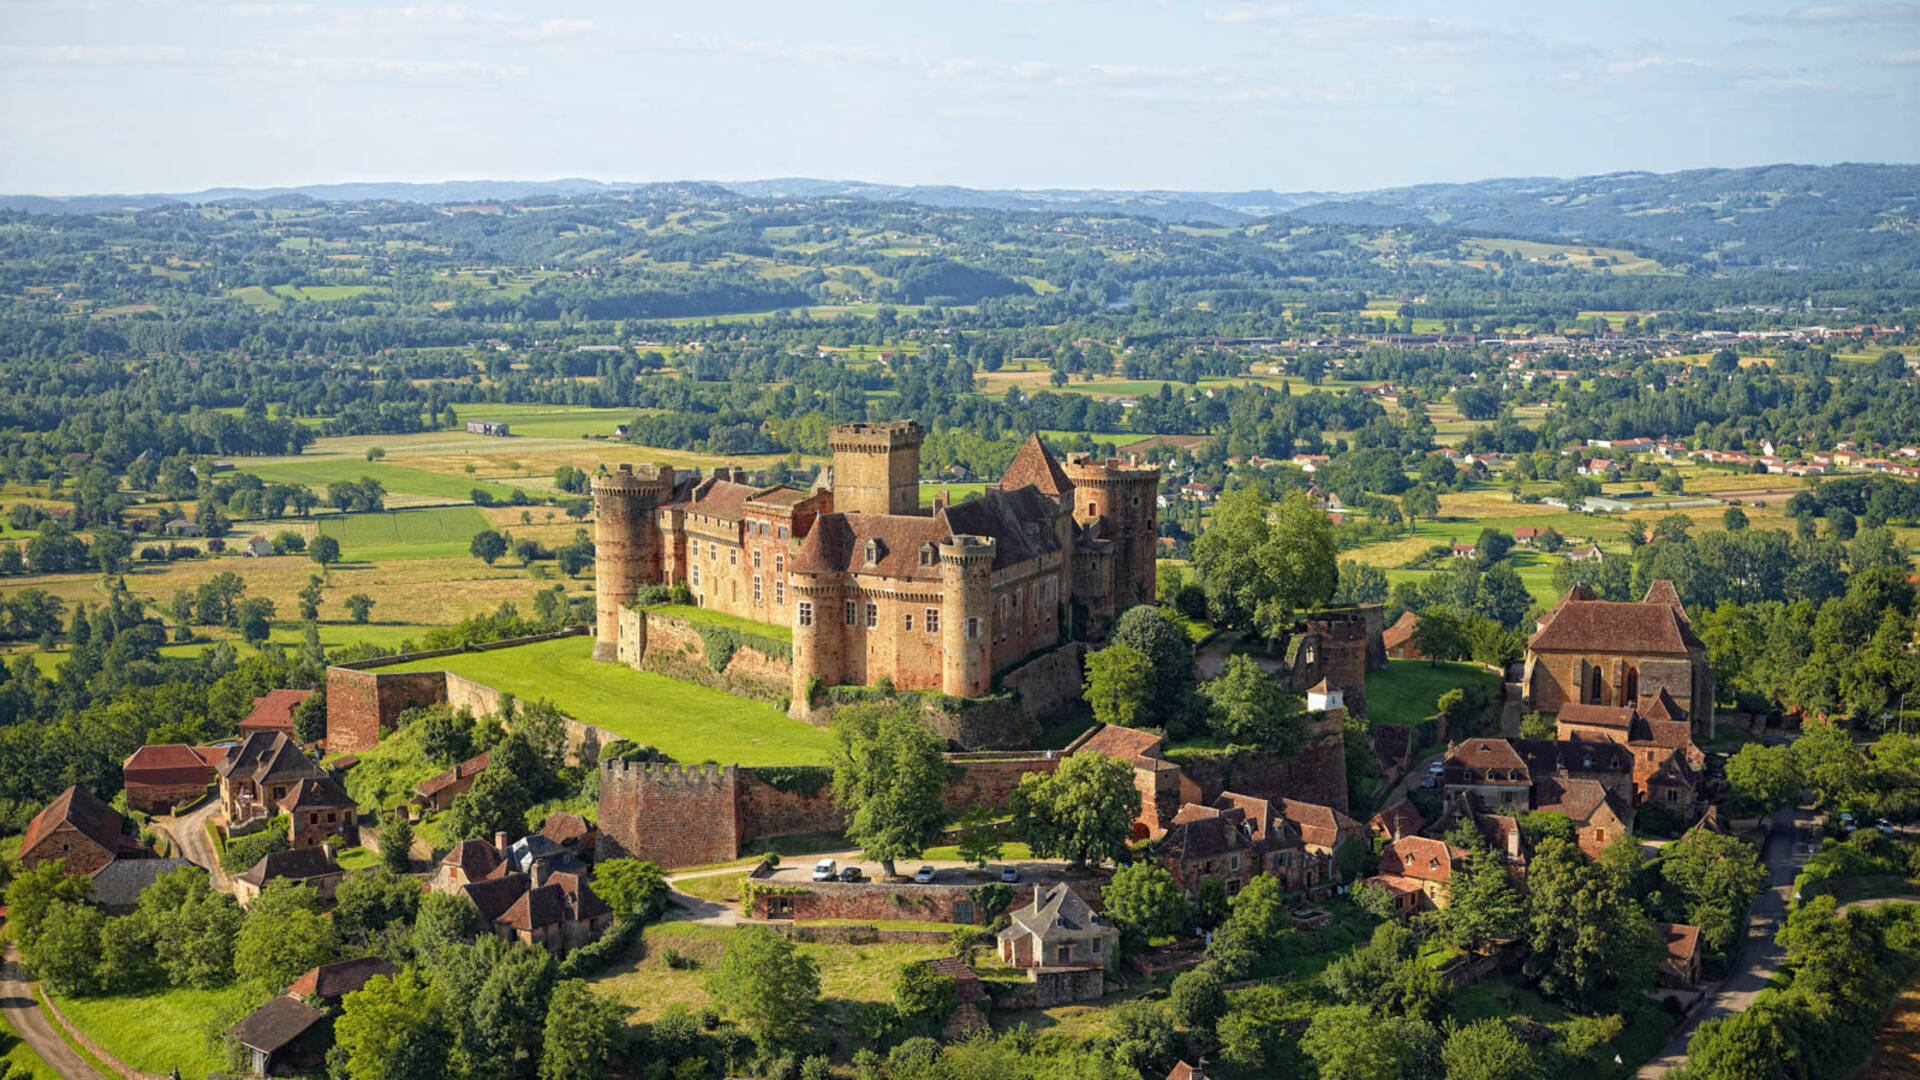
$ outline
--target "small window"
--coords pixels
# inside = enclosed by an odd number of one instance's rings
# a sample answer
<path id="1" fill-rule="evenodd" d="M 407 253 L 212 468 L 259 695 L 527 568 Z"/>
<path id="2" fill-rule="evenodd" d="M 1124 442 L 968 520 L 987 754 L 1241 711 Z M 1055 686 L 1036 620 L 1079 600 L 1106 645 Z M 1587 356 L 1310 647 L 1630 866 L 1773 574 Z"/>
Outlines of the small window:
<path id="1" fill-rule="evenodd" d="M 695 563 L 690 566 L 690 582 L 692 586 L 698 588 L 701 584 L 701 570 L 699 564 Z"/>
<path id="2" fill-rule="evenodd" d="M 780 578 L 776 578 L 775 583 L 775 603 L 784 605 L 786 592 L 784 579 Z"/>
<path id="3" fill-rule="evenodd" d="M 973 902 L 968 900 L 956 900 L 953 904 L 953 922 L 963 924 L 973 925 L 975 919 Z"/>
<path id="4" fill-rule="evenodd" d="M 1087 505 L 1087 514 L 1090 516 L 1097 516 L 1097 505 L 1090 501 Z"/>
<path id="5" fill-rule="evenodd" d="M 784 573 L 784 554 L 776 553 L 774 561 L 774 568 L 777 573 Z"/>
<path id="6" fill-rule="evenodd" d="M 762 577 L 758 574 L 754 574 L 752 580 L 752 601 L 757 604 L 763 602 L 763 596 Z"/>
<path id="7" fill-rule="evenodd" d="M 1228 866 L 1229 870 L 1238 871 L 1241 866 L 1241 857 L 1237 854 L 1230 854 L 1228 857 Z"/>
<path id="8" fill-rule="evenodd" d="M 877 627 L 877 604 L 873 602 L 867 602 L 865 610 L 865 625 L 868 629 Z"/>
<path id="9" fill-rule="evenodd" d="M 796 618 L 797 625 L 804 627 L 813 625 L 813 607 L 810 601 L 801 601 L 797 603 Z"/>
<path id="10" fill-rule="evenodd" d="M 865 549 L 865 560 L 868 565 L 875 565 L 881 560 L 882 549 L 878 540 L 871 539 L 866 542 Z"/>
<path id="11" fill-rule="evenodd" d="M 787 539 L 789 534 L 786 526 L 779 526 L 776 533 L 778 539 Z"/>
<path id="12" fill-rule="evenodd" d="M 903 615 L 903 628 L 905 632 L 911 633 L 913 629 L 913 616 L 910 612 Z"/>
<path id="13" fill-rule="evenodd" d="M 738 548 L 729 548 L 729 565 L 738 565 Z"/>
<path id="14" fill-rule="evenodd" d="M 936 558 L 935 546 L 930 542 L 922 545 L 919 551 L 919 565 L 924 567 L 934 565 Z"/>
<path id="15" fill-rule="evenodd" d="M 760 569 L 762 566 L 762 553 L 758 548 L 752 551 L 752 565 L 754 569 Z"/>
<path id="16" fill-rule="evenodd" d="M 699 555 L 700 545 L 698 539 L 693 539 L 689 541 L 690 557 L 697 559 Z"/>
<path id="17" fill-rule="evenodd" d="M 939 608 L 928 608 L 924 611 L 926 632 L 930 634 L 939 632 L 940 627 L 939 614 Z"/>
<path id="18" fill-rule="evenodd" d="M 1059 945 L 1056 951 L 1056 959 L 1058 964 L 1066 965 L 1071 963 L 1072 949 L 1071 945 Z"/>
<path id="19" fill-rule="evenodd" d="M 858 624 L 858 607 L 855 601 L 849 600 L 845 602 L 845 624 L 849 626 L 854 626 Z"/>
<path id="20" fill-rule="evenodd" d="M 969 639 L 977 639 L 980 635 L 980 621 L 978 617 L 968 617 L 966 624 L 966 637 Z"/>

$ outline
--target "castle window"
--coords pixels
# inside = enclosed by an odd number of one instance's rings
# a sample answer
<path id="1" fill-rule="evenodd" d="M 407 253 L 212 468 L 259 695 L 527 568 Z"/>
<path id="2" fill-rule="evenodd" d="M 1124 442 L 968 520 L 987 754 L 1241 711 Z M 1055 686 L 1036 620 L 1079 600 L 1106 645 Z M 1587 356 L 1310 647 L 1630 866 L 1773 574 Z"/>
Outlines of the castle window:
<path id="1" fill-rule="evenodd" d="M 700 546 L 698 539 L 693 539 L 689 541 L 690 553 L 690 557 L 697 559 L 699 554 Z"/>
<path id="2" fill-rule="evenodd" d="M 784 605 L 786 592 L 784 579 L 776 578 L 775 583 L 775 597 L 776 603 Z"/>
<path id="3" fill-rule="evenodd" d="M 813 607 L 810 601 L 798 601 L 796 612 L 796 623 L 800 626 L 811 626 L 813 621 Z"/>
<path id="4" fill-rule="evenodd" d="M 752 580 L 752 599 L 755 604 L 763 602 L 763 594 L 762 577 L 758 574 L 754 574 Z"/>
<path id="5" fill-rule="evenodd" d="M 776 553 L 774 563 L 774 568 L 777 573 L 784 573 L 784 554 Z"/>
<path id="6" fill-rule="evenodd" d="M 694 587 L 699 587 L 701 583 L 700 566 L 696 563 L 691 565 L 690 570 L 690 584 Z"/>
<path id="7" fill-rule="evenodd" d="M 1090 502 L 1087 508 L 1087 514 L 1090 516 L 1097 516 L 1097 504 Z"/>
<path id="8" fill-rule="evenodd" d="M 788 538 L 788 530 L 786 526 L 781 526 L 777 528 L 777 538 L 783 540 Z"/>
<path id="9" fill-rule="evenodd" d="M 845 624 L 849 626 L 855 626 L 858 622 L 858 609 L 855 601 L 849 600 L 845 602 Z"/>
<path id="10" fill-rule="evenodd" d="M 966 624 L 966 637 L 969 639 L 977 639 L 980 635 L 980 619 L 977 617 L 968 617 Z"/>
<path id="11" fill-rule="evenodd" d="M 865 609 L 865 625 L 868 629 L 877 627 L 877 604 L 873 602 L 867 602 Z"/>
<path id="12" fill-rule="evenodd" d="M 869 539 L 865 546 L 865 560 L 867 564 L 872 565 L 876 564 L 880 561 L 882 549 L 878 539 Z"/>
<path id="13" fill-rule="evenodd" d="M 738 548 L 729 548 L 729 565 L 738 565 Z"/>
<path id="14" fill-rule="evenodd" d="M 752 551 L 752 564 L 754 569 L 760 569 L 762 565 L 762 553 L 758 548 Z"/>
<path id="15" fill-rule="evenodd" d="M 903 617 L 903 628 L 905 632 L 912 632 L 913 628 L 913 617 L 911 613 L 906 613 Z"/>
<path id="16" fill-rule="evenodd" d="M 930 542 L 922 545 L 919 551 L 919 566 L 934 566 L 936 554 L 934 545 Z"/>
<path id="17" fill-rule="evenodd" d="M 940 628 L 938 608 L 927 608 L 924 612 L 925 629 L 928 634 L 938 633 Z"/>

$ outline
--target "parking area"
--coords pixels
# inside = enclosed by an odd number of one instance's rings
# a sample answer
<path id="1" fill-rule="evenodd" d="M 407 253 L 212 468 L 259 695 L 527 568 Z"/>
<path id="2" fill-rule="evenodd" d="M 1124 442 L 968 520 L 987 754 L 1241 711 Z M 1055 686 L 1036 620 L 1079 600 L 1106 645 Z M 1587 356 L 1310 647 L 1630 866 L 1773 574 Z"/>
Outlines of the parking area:
<path id="1" fill-rule="evenodd" d="M 1050 860 L 1012 860 L 990 863 L 984 870 L 958 861 L 910 861 L 897 862 L 898 881 L 919 884 L 973 887 L 999 881 L 1015 884 L 1050 884 L 1062 881 L 1083 881 L 1099 875 L 1093 871 L 1067 872 L 1065 862 Z M 885 882 L 879 862 L 856 857 L 831 857 L 835 881 Z M 765 880 L 782 885 L 796 885 L 815 881 L 816 858 L 800 858 L 781 864 Z M 858 879 L 846 877 L 845 872 L 850 869 L 858 870 Z M 931 870 L 931 875 L 917 876 L 924 867 Z"/>

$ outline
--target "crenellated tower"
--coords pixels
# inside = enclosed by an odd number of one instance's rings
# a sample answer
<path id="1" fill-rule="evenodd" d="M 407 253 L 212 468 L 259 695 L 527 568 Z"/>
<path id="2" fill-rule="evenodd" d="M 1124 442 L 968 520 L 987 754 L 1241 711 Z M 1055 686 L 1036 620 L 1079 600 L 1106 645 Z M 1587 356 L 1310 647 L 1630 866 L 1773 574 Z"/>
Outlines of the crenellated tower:
<path id="1" fill-rule="evenodd" d="M 1065 465 L 1065 474 L 1072 484 L 1073 518 L 1082 527 L 1113 543 L 1112 580 L 1109 597 L 1114 613 L 1138 604 L 1153 602 L 1158 539 L 1157 502 L 1160 473 L 1158 466 L 1141 463 L 1137 457 L 1097 460 L 1086 454 L 1071 454 Z"/>
<path id="2" fill-rule="evenodd" d="M 856 423 L 831 427 L 828 441 L 833 458 L 833 507 L 838 512 L 907 515 L 919 513 L 919 478 L 920 448 L 925 438 L 925 429 L 915 420 L 880 423 Z"/>
<path id="3" fill-rule="evenodd" d="M 620 609 L 637 597 L 641 586 L 662 580 L 662 539 L 655 517 L 656 507 L 669 499 L 675 483 L 672 467 L 644 465 L 637 470 L 630 464 L 622 463 L 615 472 L 594 477 L 591 486 L 595 517 L 596 642 L 593 655 L 597 660 L 616 660 Z"/>
<path id="4" fill-rule="evenodd" d="M 598 814 L 600 831 L 595 862 L 616 858 L 640 858 L 670 869 L 735 859 L 739 849 L 738 766 L 709 764 L 698 766 L 611 760 L 601 764 Z"/>

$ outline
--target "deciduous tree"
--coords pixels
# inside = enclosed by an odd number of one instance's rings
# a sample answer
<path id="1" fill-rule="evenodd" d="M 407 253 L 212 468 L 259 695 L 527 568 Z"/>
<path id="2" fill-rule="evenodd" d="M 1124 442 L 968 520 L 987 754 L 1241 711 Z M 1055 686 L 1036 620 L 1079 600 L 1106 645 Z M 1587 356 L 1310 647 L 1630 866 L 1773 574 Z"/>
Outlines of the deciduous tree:
<path id="1" fill-rule="evenodd" d="M 1124 855 L 1142 802 L 1128 763 L 1097 753 L 1070 755 L 1051 774 L 1029 773 L 1022 777 L 1010 800 L 1015 834 L 1028 843 L 1033 852 L 1043 858 L 1064 858 L 1074 869 Z"/>
<path id="2" fill-rule="evenodd" d="M 914 706 L 871 706 L 844 709 L 834 720 L 833 788 L 837 805 L 846 814 L 848 839 L 860 846 L 867 857 L 879 860 L 887 877 L 894 877 L 896 860 L 914 858 L 941 837 L 948 820 L 941 799 L 949 771 L 939 741 L 927 727 Z"/>

